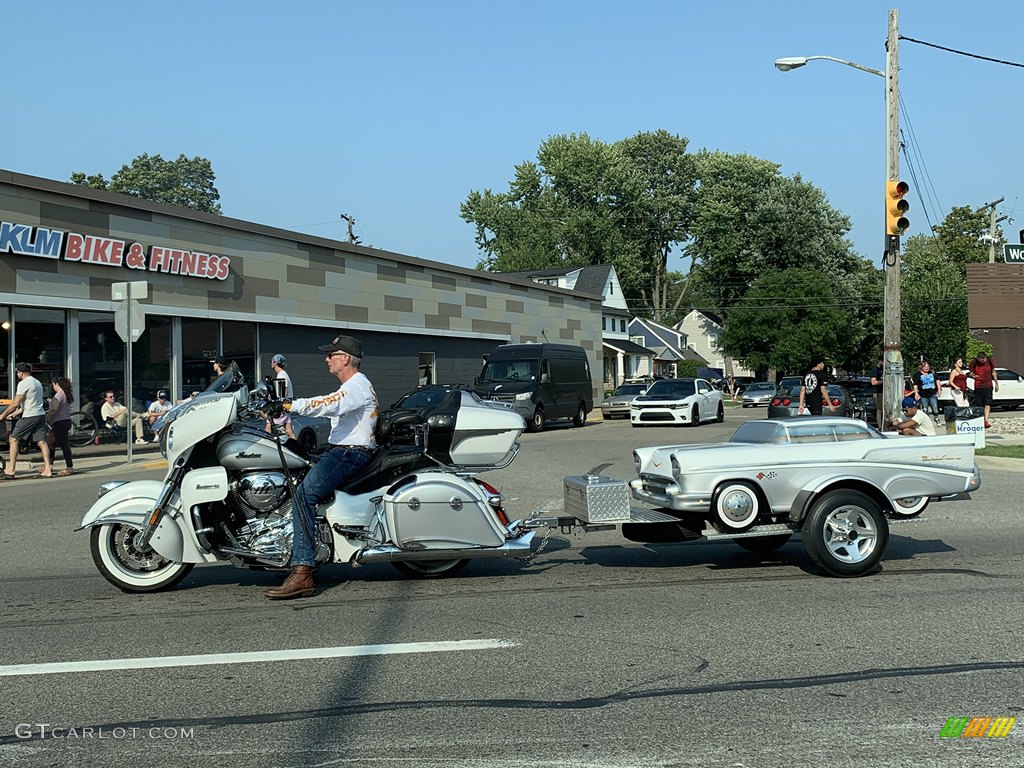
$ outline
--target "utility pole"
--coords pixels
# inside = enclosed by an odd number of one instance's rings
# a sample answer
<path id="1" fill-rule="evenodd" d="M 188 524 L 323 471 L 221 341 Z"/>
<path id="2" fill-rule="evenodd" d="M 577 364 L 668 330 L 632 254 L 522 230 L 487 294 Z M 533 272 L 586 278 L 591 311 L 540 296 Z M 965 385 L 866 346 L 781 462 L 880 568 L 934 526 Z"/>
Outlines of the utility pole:
<path id="1" fill-rule="evenodd" d="M 904 370 L 901 349 L 901 306 L 900 240 L 899 235 L 886 234 L 884 255 L 885 283 L 883 326 L 884 362 L 883 377 L 883 415 L 876 420 L 880 427 L 901 411 L 900 406 L 904 389 Z M 886 66 L 886 147 L 887 153 L 886 178 L 891 181 L 899 181 L 899 101 L 898 78 L 898 9 L 890 9 L 888 13 L 888 28 Z"/>
<path id="2" fill-rule="evenodd" d="M 989 247 L 989 263 L 996 263 L 997 227 L 997 223 L 1007 219 L 1007 216 L 997 217 L 996 206 L 1005 200 L 1005 197 L 1001 197 L 980 207 L 979 211 L 989 207 L 990 211 L 990 222 L 988 236 L 983 236 L 983 241 L 987 240 Z"/>

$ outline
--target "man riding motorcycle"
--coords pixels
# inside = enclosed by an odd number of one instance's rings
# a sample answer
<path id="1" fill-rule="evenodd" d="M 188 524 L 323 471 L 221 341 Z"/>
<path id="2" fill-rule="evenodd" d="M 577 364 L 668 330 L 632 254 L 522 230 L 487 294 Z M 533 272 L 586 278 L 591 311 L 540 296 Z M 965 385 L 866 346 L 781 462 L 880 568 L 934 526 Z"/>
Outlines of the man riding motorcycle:
<path id="1" fill-rule="evenodd" d="M 281 403 L 285 411 L 296 414 L 331 418 L 330 447 L 312 467 L 295 490 L 293 508 L 295 523 L 290 573 L 281 586 L 265 590 L 263 594 L 270 599 L 287 599 L 312 596 L 315 592 L 313 569 L 315 565 L 314 542 L 315 516 L 317 505 L 329 499 L 337 487 L 368 465 L 376 445 L 374 434 L 378 413 L 378 403 L 374 389 L 368 378 L 359 370 L 364 351 L 362 343 L 351 336 L 338 335 L 329 344 L 318 347 L 325 352 L 328 371 L 339 379 L 341 386 L 333 393 L 311 398 L 298 398 Z"/>

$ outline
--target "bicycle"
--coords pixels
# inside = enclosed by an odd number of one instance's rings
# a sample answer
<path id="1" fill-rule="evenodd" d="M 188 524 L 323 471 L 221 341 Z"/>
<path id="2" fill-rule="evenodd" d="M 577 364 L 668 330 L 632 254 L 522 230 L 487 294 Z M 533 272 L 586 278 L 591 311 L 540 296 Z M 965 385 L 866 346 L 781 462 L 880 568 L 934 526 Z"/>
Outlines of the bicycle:
<path id="1" fill-rule="evenodd" d="M 72 446 L 79 448 L 95 443 L 98 435 L 98 426 L 93 415 L 85 411 L 78 411 L 71 414 L 71 427 L 69 435 L 69 439 Z"/>

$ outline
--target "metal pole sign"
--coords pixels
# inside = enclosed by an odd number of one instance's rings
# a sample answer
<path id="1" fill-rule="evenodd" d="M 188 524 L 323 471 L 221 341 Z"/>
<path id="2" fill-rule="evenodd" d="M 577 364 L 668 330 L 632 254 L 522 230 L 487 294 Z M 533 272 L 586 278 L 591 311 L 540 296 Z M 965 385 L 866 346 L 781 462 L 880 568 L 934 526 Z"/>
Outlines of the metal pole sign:
<path id="1" fill-rule="evenodd" d="M 144 280 L 143 281 L 119 282 L 111 284 L 112 300 L 119 302 L 115 312 L 115 330 L 125 343 L 125 377 L 124 404 L 127 410 L 127 462 L 132 463 L 134 407 L 132 372 L 133 368 L 133 345 L 141 336 L 145 329 L 145 313 L 137 300 L 148 298 L 148 283 Z"/>
<path id="2" fill-rule="evenodd" d="M 1004 244 L 1003 249 L 1003 257 L 1005 263 L 1019 263 L 1024 264 L 1024 244 Z"/>

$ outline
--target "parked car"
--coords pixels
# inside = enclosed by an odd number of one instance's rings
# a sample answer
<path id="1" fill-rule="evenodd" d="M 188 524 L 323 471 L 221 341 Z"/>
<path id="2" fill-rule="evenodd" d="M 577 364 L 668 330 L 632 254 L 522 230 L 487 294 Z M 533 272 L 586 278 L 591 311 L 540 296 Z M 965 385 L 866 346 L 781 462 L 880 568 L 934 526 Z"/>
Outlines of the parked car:
<path id="1" fill-rule="evenodd" d="M 746 388 L 755 382 L 754 376 L 737 376 L 733 378 L 733 385 L 735 390 L 734 395 L 739 396 L 744 392 Z"/>
<path id="2" fill-rule="evenodd" d="M 630 413 L 630 404 L 635 397 L 646 392 L 651 384 L 645 383 L 624 383 L 614 389 L 612 393 L 605 397 L 601 405 L 602 416 L 606 419 L 619 418 L 628 418 Z"/>
<path id="3" fill-rule="evenodd" d="M 957 497 L 980 488 L 981 479 L 974 458 L 973 436 L 889 437 L 856 420 L 827 416 L 746 421 L 726 443 L 636 448 L 633 453 L 638 477 L 629 483 L 631 496 L 677 518 L 674 529 L 662 528 L 663 540 L 684 540 L 702 535 L 705 523 L 724 533 L 735 534 L 751 529 L 750 538 L 737 538 L 738 545 L 764 553 L 784 545 L 798 529 L 812 561 L 834 576 L 856 576 L 870 571 L 883 556 L 888 538 L 888 516 L 908 518 L 920 513 L 932 500 Z"/>
<path id="4" fill-rule="evenodd" d="M 999 383 L 999 392 L 993 392 L 993 408 L 1001 408 L 1016 409 L 1024 404 L 1024 377 L 1010 369 L 1002 368 L 996 368 L 996 373 Z M 940 408 L 953 405 L 952 393 L 947 384 L 950 374 L 948 370 L 936 373 L 936 378 L 942 382 L 942 390 L 939 395 L 939 402 Z M 975 381 L 968 377 L 968 398 L 973 393 Z"/>
<path id="5" fill-rule="evenodd" d="M 741 404 L 743 408 L 751 407 L 766 406 L 770 403 L 776 392 L 776 386 L 770 382 L 754 382 L 746 387 L 743 391 L 741 398 Z"/>
<path id="6" fill-rule="evenodd" d="M 786 390 L 778 390 L 768 406 L 767 414 L 768 418 L 782 418 L 790 416 L 799 416 L 800 390 L 802 385 L 798 384 Z M 853 400 L 849 392 L 841 386 L 834 384 L 829 384 L 828 390 L 831 403 L 835 407 L 835 411 L 830 411 L 824 406 L 822 415 L 852 417 L 854 409 Z"/>
<path id="7" fill-rule="evenodd" d="M 848 391 L 853 401 L 854 416 L 872 424 L 877 424 L 876 412 L 875 389 L 871 382 L 869 377 L 854 377 L 838 380 L 834 383 Z"/>
<path id="8" fill-rule="evenodd" d="M 710 382 L 704 379 L 683 378 L 679 379 L 665 379 L 654 382 L 645 393 L 636 397 L 630 405 L 630 420 L 633 427 L 655 424 L 688 424 L 695 427 L 703 421 L 724 421 L 724 407 L 722 393 L 711 386 Z"/>
<path id="9" fill-rule="evenodd" d="M 794 386 L 798 388 L 802 384 L 803 378 L 802 376 L 784 376 L 779 382 L 777 389 L 787 391 L 791 390 Z"/>
<path id="10" fill-rule="evenodd" d="M 481 399 L 508 403 L 526 420 L 528 432 L 542 431 L 546 423 L 552 419 L 569 418 L 574 426 L 581 427 L 586 423 L 587 415 L 593 408 L 593 392 L 590 367 L 586 350 L 579 346 L 550 343 L 525 343 L 499 346 L 489 355 L 482 371 L 475 383 L 474 391 Z"/>

